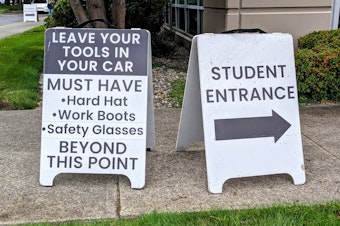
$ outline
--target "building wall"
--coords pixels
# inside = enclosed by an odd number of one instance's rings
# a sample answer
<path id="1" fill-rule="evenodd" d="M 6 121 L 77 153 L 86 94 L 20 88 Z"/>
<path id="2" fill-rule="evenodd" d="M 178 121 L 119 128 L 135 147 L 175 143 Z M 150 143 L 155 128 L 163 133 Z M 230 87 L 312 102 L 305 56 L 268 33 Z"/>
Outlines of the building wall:
<path id="1" fill-rule="evenodd" d="M 234 29 L 259 28 L 269 33 L 276 32 L 288 33 L 293 34 L 295 46 L 298 38 L 313 31 L 322 30 L 327 30 L 331 29 L 332 0 L 204 0 L 203 29 L 203 33 L 217 33 Z"/>

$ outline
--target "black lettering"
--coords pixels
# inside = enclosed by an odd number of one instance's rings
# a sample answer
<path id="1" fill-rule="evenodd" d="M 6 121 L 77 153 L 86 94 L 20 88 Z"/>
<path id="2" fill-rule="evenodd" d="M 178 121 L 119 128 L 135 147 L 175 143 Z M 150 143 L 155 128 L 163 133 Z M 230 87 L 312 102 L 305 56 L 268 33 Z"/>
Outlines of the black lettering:
<path id="1" fill-rule="evenodd" d="M 52 90 L 50 89 L 55 90 L 60 90 L 60 79 L 57 79 L 55 83 L 53 84 L 52 80 L 50 79 L 48 79 L 47 90 Z"/>
<path id="2" fill-rule="evenodd" d="M 257 74 L 258 78 L 264 78 L 266 77 L 259 75 L 261 74 L 265 71 L 262 70 L 264 66 L 257 66 Z"/>
<path id="3" fill-rule="evenodd" d="M 117 113 L 115 116 L 117 121 L 121 121 L 123 119 L 123 115 L 121 113 Z"/>
<path id="4" fill-rule="evenodd" d="M 129 160 L 127 158 L 123 159 L 126 161 L 124 161 L 120 158 L 118 158 L 118 162 L 117 166 L 118 164 L 117 169 L 120 169 L 120 165 L 121 166 L 125 169 L 127 169 L 127 164 L 128 164 L 127 160 Z"/>
<path id="5" fill-rule="evenodd" d="M 284 67 L 285 69 L 286 65 L 278 65 L 278 66 L 281 70 L 281 76 L 282 78 L 285 77 L 284 71 Z"/>
<path id="6" fill-rule="evenodd" d="M 50 161 L 49 162 L 49 167 L 52 168 L 53 166 L 53 159 L 57 156 L 47 156 L 47 159 L 48 157 Z"/>
<path id="7" fill-rule="evenodd" d="M 82 90 L 82 80 L 80 79 L 75 79 L 74 84 L 74 89 L 78 91 L 81 90 Z"/>
<path id="8" fill-rule="evenodd" d="M 136 133 L 136 128 L 132 127 L 132 129 L 131 127 L 129 131 L 130 135 L 135 135 Z"/>
<path id="9" fill-rule="evenodd" d="M 114 80 L 111 87 L 110 91 L 113 91 L 115 89 L 119 91 L 120 93 L 121 90 L 119 84 L 117 80 Z"/>
<path id="10" fill-rule="evenodd" d="M 92 166 L 93 165 L 97 163 L 97 158 L 95 157 L 89 157 L 88 165 L 90 170 Z"/>
<path id="11" fill-rule="evenodd" d="M 125 135 L 129 134 L 128 128 L 127 127 L 123 127 L 122 132 L 123 130 L 122 134 Z"/>
<path id="12" fill-rule="evenodd" d="M 72 79 L 67 80 L 70 82 L 67 84 L 66 81 L 66 79 L 63 79 L 62 86 L 64 90 L 71 90 L 72 88 Z"/>
<path id="13" fill-rule="evenodd" d="M 243 101 L 243 97 L 245 101 L 248 101 L 247 96 L 248 92 L 247 89 L 241 88 L 239 90 L 240 101 Z"/>
<path id="14" fill-rule="evenodd" d="M 133 83 L 133 80 L 130 81 L 127 87 L 126 82 L 127 81 L 123 80 L 123 84 L 125 88 L 126 91 L 129 91 Z"/>
<path id="15" fill-rule="evenodd" d="M 102 151 L 102 147 L 100 143 L 98 142 L 94 142 L 92 143 L 91 143 L 90 147 L 90 151 L 95 154 L 97 154 L 101 152 Z"/>
<path id="16" fill-rule="evenodd" d="M 249 66 L 245 66 L 245 77 L 246 79 L 250 79 L 255 77 L 255 69 L 253 67 Z"/>
<path id="17" fill-rule="evenodd" d="M 221 68 L 225 70 L 225 79 L 228 80 L 229 79 L 228 70 L 232 67 L 223 67 Z"/>
<path id="18" fill-rule="evenodd" d="M 59 152 L 62 153 L 67 153 L 68 151 L 68 142 L 66 141 L 60 141 L 59 148 Z"/>
<path id="19" fill-rule="evenodd" d="M 105 142 L 103 144 L 104 148 L 103 148 L 105 155 L 107 152 L 107 150 L 110 154 L 114 154 L 114 144 L 116 143 L 112 142 L 111 142 L 109 146 L 109 143 Z"/>
<path id="20" fill-rule="evenodd" d="M 76 156 L 74 160 L 75 164 L 74 165 L 75 168 L 81 168 L 82 166 L 82 158 L 80 156 Z"/>
<path id="21" fill-rule="evenodd" d="M 288 99 L 294 99 L 295 98 L 294 93 L 294 86 L 289 86 L 287 87 L 288 91 Z"/>
<path id="22" fill-rule="evenodd" d="M 143 135 L 143 128 L 138 128 L 137 132 L 138 130 L 137 134 L 139 135 Z"/>
<path id="23" fill-rule="evenodd" d="M 117 142 L 116 145 L 116 153 L 119 154 L 123 154 L 125 153 L 127 149 L 126 144 L 121 142 Z"/>
<path id="24" fill-rule="evenodd" d="M 115 133 L 116 135 L 120 135 L 121 133 L 121 127 L 116 127 L 115 129 Z"/>
<path id="25" fill-rule="evenodd" d="M 278 99 L 284 99 L 285 97 L 285 96 L 283 93 L 280 97 L 278 92 L 280 91 L 279 90 L 285 91 L 283 90 L 286 90 L 282 87 L 277 87 L 275 90 L 275 97 Z"/>
<path id="26" fill-rule="evenodd" d="M 142 92 L 141 86 L 142 80 L 136 80 L 135 83 L 135 92 Z"/>
<path id="27" fill-rule="evenodd" d="M 57 158 L 57 168 L 61 168 L 61 167 L 63 163 L 63 168 L 67 168 L 67 163 L 68 161 L 67 156 L 64 156 L 64 159 L 60 159 L 63 157 L 59 156 Z"/>
<path id="28" fill-rule="evenodd" d="M 227 93 L 226 89 L 223 89 L 223 93 L 221 92 L 219 91 L 221 90 L 216 90 L 216 102 L 218 103 L 220 102 L 220 98 L 224 101 L 222 102 L 227 102 Z"/>
<path id="29" fill-rule="evenodd" d="M 82 149 L 82 153 L 85 153 L 85 150 L 89 142 L 86 142 L 82 143 L 84 142 L 79 142 Z"/>
<path id="30" fill-rule="evenodd" d="M 135 168 L 135 161 L 139 159 L 137 158 L 130 158 L 131 161 L 132 159 L 132 170 L 136 169 Z"/>
<path id="31" fill-rule="evenodd" d="M 262 92 L 263 100 L 266 100 L 266 96 L 267 97 L 271 100 L 273 100 L 273 91 L 271 86 L 269 89 L 269 92 L 266 88 L 262 88 Z"/>
<path id="32" fill-rule="evenodd" d="M 235 100 L 235 91 L 238 89 L 228 89 L 231 93 L 233 103 Z"/>
<path id="33" fill-rule="evenodd" d="M 211 77 L 215 80 L 219 80 L 221 77 L 221 75 L 219 73 L 219 68 L 217 67 L 213 67 L 212 70 L 211 70 L 214 75 L 216 75 L 216 77 L 214 76 Z"/>
<path id="34" fill-rule="evenodd" d="M 105 157 L 103 157 L 99 160 L 99 164 L 100 168 L 105 169 L 109 168 L 110 166 L 110 162 L 109 158 Z M 103 164 L 103 160 L 105 160 L 104 162 Z"/>
<path id="35" fill-rule="evenodd" d="M 101 79 L 99 79 L 98 86 L 98 91 L 102 91 L 103 88 L 104 91 L 108 91 L 108 86 L 109 86 L 107 78 L 105 81 L 104 79 L 104 83 Z"/>
<path id="36" fill-rule="evenodd" d="M 276 71 L 276 67 L 274 64 L 273 69 L 272 71 L 270 67 L 271 66 L 266 66 L 266 70 L 267 78 L 269 78 L 269 74 L 271 74 L 275 79 L 277 76 Z"/>
<path id="37" fill-rule="evenodd" d="M 206 90 L 207 99 L 207 103 L 214 103 L 213 99 L 212 101 L 213 95 L 214 94 L 210 94 L 214 91 L 211 89 L 210 90 Z"/>
<path id="38" fill-rule="evenodd" d="M 239 73 L 240 71 L 239 76 L 237 76 L 236 71 L 236 67 L 232 67 L 233 69 L 233 75 L 235 79 L 241 79 L 243 76 L 242 65 L 241 67 L 240 65 L 239 70 L 240 68 Z"/>
<path id="39" fill-rule="evenodd" d="M 136 114 L 132 113 L 130 114 L 129 115 L 129 120 L 131 121 L 135 121 L 135 115 Z"/>
<path id="40" fill-rule="evenodd" d="M 256 88 L 254 88 L 251 95 L 251 101 L 253 101 L 255 99 L 261 100 L 261 99 L 258 92 Z"/>

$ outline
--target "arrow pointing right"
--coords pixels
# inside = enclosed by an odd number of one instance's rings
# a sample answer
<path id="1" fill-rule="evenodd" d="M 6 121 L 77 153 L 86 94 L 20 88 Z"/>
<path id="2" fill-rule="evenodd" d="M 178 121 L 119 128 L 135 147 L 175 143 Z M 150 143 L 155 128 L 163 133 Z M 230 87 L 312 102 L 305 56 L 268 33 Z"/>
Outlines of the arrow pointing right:
<path id="1" fill-rule="evenodd" d="M 244 139 L 251 138 L 274 137 L 275 144 L 285 132 L 290 128 L 291 124 L 289 123 L 273 110 L 272 111 L 272 116 L 264 117 L 244 118 L 224 119 L 220 119 L 214 120 L 215 130 L 215 136 L 216 140 L 225 140 Z"/>

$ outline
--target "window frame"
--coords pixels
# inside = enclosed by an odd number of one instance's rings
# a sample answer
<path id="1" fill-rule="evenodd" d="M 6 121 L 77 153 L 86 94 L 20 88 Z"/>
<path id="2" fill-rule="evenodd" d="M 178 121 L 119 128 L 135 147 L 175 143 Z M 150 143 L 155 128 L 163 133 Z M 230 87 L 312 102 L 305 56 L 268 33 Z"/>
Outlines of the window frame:
<path id="1" fill-rule="evenodd" d="M 173 27 L 188 34 L 192 36 L 196 34 L 194 34 L 190 33 L 189 15 L 189 10 L 195 10 L 197 18 L 196 26 L 197 35 L 198 34 L 202 33 L 203 27 L 202 23 L 203 19 L 202 20 L 204 8 L 203 5 L 203 1 L 199 0 L 197 0 L 197 4 L 190 4 L 189 6 L 189 0 L 182 0 L 183 4 L 178 0 L 172 0 L 169 4 L 168 16 L 167 23 Z M 180 10 L 184 10 L 184 29 L 181 28 L 180 14 Z M 173 14 L 172 12 L 173 8 L 175 10 L 174 17 L 176 18 L 173 18 Z"/>

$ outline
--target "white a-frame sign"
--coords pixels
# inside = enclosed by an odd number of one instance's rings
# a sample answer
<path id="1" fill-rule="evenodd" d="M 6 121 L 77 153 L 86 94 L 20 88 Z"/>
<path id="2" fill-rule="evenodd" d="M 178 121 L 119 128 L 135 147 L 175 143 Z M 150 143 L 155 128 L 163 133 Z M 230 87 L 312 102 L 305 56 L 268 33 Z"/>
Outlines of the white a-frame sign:
<path id="1" fill-rule="evenodd" d="M 211 193 L 222 193 L 223 184 L 227 179 L 234 178 L 286 173 L 292 176 L 294 184 L 305 184 L 305 175 L 298 104 L 293 45 L 292 37 L 288 34 L 246 34 L 205 34 L 194 37 L 192 44 L 187 79 L 176 147 L 178 150 L 182 150 L 189 144 L 199 141 L 204 141 L 205 145 L 208 188 Z"/>
<path id="2" fill-rule="evenodd" d="M 154 148 L 155 144 L 151 59 L 150 33 L 146 30 L 136 29 L 130 30 L 126 29 L 78 29 L 56 28 L 58 29 L 47 29 L 45 39 L 45 59 L 44 72 L 41 147 L 40 182 L 43 186 L 52 186 L 54 177 L 60 173 L 113 174 L 121 174 L 126 176 L 130 179 L 132 188 L 143 188 L 145 184 L 146 154 L 146 148 Z"/>

